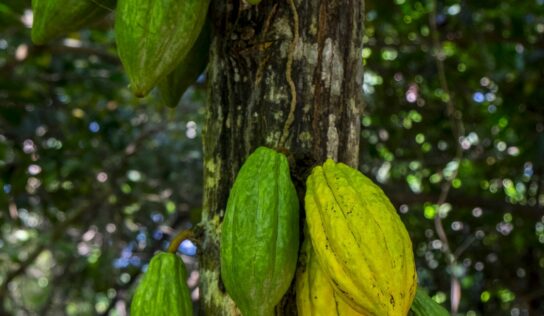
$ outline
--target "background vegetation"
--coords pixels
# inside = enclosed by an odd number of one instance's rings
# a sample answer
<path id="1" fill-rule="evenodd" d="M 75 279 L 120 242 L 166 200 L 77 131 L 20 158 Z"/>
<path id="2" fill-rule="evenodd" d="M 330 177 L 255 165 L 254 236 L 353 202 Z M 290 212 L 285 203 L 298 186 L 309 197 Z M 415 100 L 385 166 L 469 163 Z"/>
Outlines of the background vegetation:
<path id="1" fill-rule="evenodd" d="M 544 62 L 544 0 L 517 1 L 367 1 L 366 33 L 364 54 L 366 107 L 362 120 L 361 169 L 382 185 L 400 212 L 413 240 L 420 280 L 438 302 L 458 310 L 460 315 L 535 315 L 544 314 Z M 116 54 L 110 17 L 95 27 L 40 47 L 30 44 L 31 11 L 29 1 L 8 0 L 0 3 L 0 315 L 67 315 L 125 314 L 135 282 L 153 252 L 166 246 L 172 234 L 199 221 L 202 175 L 200 138 L 205 98 L 205 77 L 189 91 L 175 110 L 163 107 L 155 95 L 142 100 L 132 97 Z M 184 243 L 181 250 L 188 265 L 195 266 L 194 247 Z M 198 299 L 198 273 L 194 270 L 190 280 L 194 299 Z"/>

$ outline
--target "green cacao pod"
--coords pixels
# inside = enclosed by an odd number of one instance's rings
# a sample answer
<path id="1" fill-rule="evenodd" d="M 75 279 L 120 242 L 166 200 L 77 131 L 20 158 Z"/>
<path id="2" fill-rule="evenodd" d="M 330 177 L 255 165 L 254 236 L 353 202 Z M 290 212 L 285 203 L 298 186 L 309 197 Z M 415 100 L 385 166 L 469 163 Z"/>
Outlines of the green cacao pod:
<path id="1" fill-rule="evenodd" d="M 315 167 L 307 180 L 307 190 L 305 198 L 306 220 L 313 247 L 320 265 L 329 276 L 335 289 L 354 309 L 366 315 L 407 315 L 416 291 L 417 284 L 415 266 L 411 242 L 407 231 L 394 208 L 382 190 L 360 172 L 344 164 L 329 159 L 321 166 Z"/>
<path id="2" fill-rule="evenodd" d="M 192 303 L 188 286 L 186 285 L 187 273 L 183 261 L 175 254 L 162 252 L 153 257 L 133 297 L 131 305 L 131 316 L 168 316 L 172 315 L 181 316 L 192 316 Z"/>
<path id="3" fill-rule="evenodd" d="M 32 32 L 31 33 L 32 41 L 36 44 L 43 44 L 51 40 L 66 34 L 72 31 L 76 31 L 93 23 L 112 12 L 115 5 L 115 0 L 102 0 L 98 1 L 94 0 L 32 0 L 33 20 Z"/>
<path id="4" fill-rule="evenodd" d="M 296 303 L 299 316 L 363 316 L 344 301 L 342 297 L 336 293 L 327 274 L 322 269 L 317 261 L 308 236 L 302 245 L 301 261 L 304 263 L 298 268 L 296 279 Z"/>
<path id="5" fill-rule="evenodd" d="M 221 276 L 226 289 L 244 316 L 260 316 L 273 315 L 274 309 L 289 287 L 295 273 L 299 241 L 299 204 L 295 187 L 291 181 L 288 163 L 284 155 L 268 148 L 260 147 L 250 155 L 240 169 L 229 195 L 226 212 L 222 226 L 221 243 Z"/>
<path id="6" fill-rule="evenodd" d="M 412 314 L 415 316 L 450 316 L 449 312 L 443 307 L 430 298 L 424 290 L 418 288 L 413 302 L 411 308 Z"/>
<path id="7" fill-rule="evenodd" d="M 165 78 L 161 80 L 158 86 L 159 91 L 162 101 L 166 106 L 175 107 L 189 86 L 195 82 L 198 77 L 205 69 L 208 63 L 209 51 L 211 40 L 211 24 L 208 20 L 203 27 L 198 38 L 193 46 L 177 67 Z"/>
<path id="8" fill-rule="evenodd" d="M 145 96 L 158 82 L 169 74 L 176 67 L 189 51 L 195 42 L 205 21 L 209 0 L 163 0 L 159 1 L 151 0 L 119 0 L 117 7 L 115 26 L 118 53 L 129 78 L 132 91 L 138 96 Z"/>

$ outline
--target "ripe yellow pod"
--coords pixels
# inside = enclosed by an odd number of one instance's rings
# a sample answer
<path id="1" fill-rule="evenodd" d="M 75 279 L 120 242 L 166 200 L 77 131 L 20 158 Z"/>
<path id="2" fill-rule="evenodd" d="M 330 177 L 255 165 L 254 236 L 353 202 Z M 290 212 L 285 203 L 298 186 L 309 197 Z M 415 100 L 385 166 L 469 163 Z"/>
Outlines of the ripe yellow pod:
<path id="1" fill-rule="evenodd" d="M 311 243 L 308 238 L 304 241 L 301 261 L 305 263 L 297 270 L 296 287 L 296 297 L 298 316 L 363 316 L 344 301 L 342 297 L 336 293 L 327 274 L 322 269 L 319 265 L 312 248 Z"/>
<path id="2" fill-rule="evenodd" d="M 417 285 L 415 266 L 411 241 L 406 229 L 392 204 L 382 190 L 359 171 L 341 163 L 336 163 L 330 159 L 321 166 L 315 167 L 307 180 L 307 190 L 305 198 L 306 220 L 317 260 L 331 280 L 336 291 L 356 310 L 366 315 L 407 315 L 414 297 Z"/>

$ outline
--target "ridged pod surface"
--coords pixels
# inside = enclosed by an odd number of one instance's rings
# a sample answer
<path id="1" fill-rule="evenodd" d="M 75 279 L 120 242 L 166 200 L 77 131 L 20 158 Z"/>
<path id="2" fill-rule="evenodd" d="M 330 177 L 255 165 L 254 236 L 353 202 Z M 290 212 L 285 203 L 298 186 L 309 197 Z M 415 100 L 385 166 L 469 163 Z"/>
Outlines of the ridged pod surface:
<path id="1" fill-rule="evenodd" d="M 117 48 L 121 60 L 130 80 L 130 86 L 135 95 L 141 97 L 147 95 L 153 87 L 176 67 L 189 51 L 195 42 L 205 21 L 208 7 L 209 0 L 162 0 L 158 1 L 152 0 L 119 0 L 117 5 L 115 25 Z"/>
<path id="2" fill-rule="evenodd" d="M 159 253 L 152 258 L 147 270 L 136 290 L 131 303 L 131 316 L 165 316 L 169 315 L 184 316 L 192 316 L 192 304 L 189 289 L 186 283 L 187 273 L 182 259 L 176 255 L 171 253 Z"/>
<path id="3" fill-rule="evenodd" d="M 424 290 L 417 288 L 416 295 L 412 304 L 411 309 L 414 316 L 450 316 L 449 312 L 443 307 L 430 298 Z"/>
<path id="4" fill-rule="evenodd" d="M 208 63 L 209 51 L 211 40 L 211 22 L 207 21 L 203 27 L 195 43 L 188 53 L 170 74 L 159 82 L 158 86 L 160 95 L 163 103 L 169 107 L 175 107 L 189 86 L 195 82 L 200 74 L 204 71 Z"/>
<path id="5" fill-rule="evenodd" d="M 260 316 L 273 315 L 275 305 L 277 305 L 289 287 L 294 276 L 296 267 L 299 241 L 299 204 L 295 187 L 291 181 L 288 163 L 284 155 L 268 148 L 260 147 L 246 159 L 239 172 L 229 195 L 226 212 L 222 226 L 221 241 L 221 276 L 227 291 L 244 316 Z"/>
<path id="6" fill-rule="evenodd" d="M 329 276 L 337 292 L 356 310 L 366 315 L 407 315 L 416 291 L 416 274 L 411 242 L 408 234 L 395 209 L 381 189 L 360 172 L 344 164 L 329 159 L 321 166 L 315 167 L 307 181 L 307 190 L 305 198 L 306 219 L 313 247 L 320 265 Z"/>
<path id="7" fill-rule="evenodd" d="M 115 6 L 115 0 L 99 0 L 101 1 L 91 0 L 32 0 L 33 22 L 31 34 L 32 40 L 35 44 L 43 44 L 51 40 L 66 34 L 72 31 L 76 31 L 93 23 L 112 12 Z"/>
<path id="8" fill-rule="evenodd" d="M 303 251 L 300 258 L 306 263 L 297 270 L 296 289 L 296 303 L 299 316 L 362 316 L 364 315 L 353 309 L 350 305 L 345 302 L 343 298 L 336 293 L 327 274 L 321 268 L 313 250 L 310 242 L 307 238 L 302 245 Z"/>

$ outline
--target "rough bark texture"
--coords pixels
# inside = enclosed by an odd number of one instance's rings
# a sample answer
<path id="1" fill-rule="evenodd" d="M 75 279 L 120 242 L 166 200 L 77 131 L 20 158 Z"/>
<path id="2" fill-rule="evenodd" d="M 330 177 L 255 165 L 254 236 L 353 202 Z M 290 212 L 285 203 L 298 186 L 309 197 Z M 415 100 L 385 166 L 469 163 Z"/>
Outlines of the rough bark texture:
<path id="1" fill-rule="evenodd" d="M 292 174 L 300 197 L 304 194 L 304 182 L 310 168 L 330 157 L 353 166 L 358 164 L 362 82 L 363 0 L 265 0 L 255 7 L 237 0 L 213 0 L 210 8 L 215 31 L 209 68 L 209 102 L 206 112 L 206 124 L 204 134 L 204 202 L 201 226 L 200 271 L 201 315 L 237 315 L 236 308 L 225 292 L 220 277 L 219 254 L 220 224 L 223 217 L 229 190 L 242 162 L 257 146 L 263 145 L 284 151 L 289 157 Z M 278 308 L 278 314 L 291 315 L 296 314 L 291 290 Z"/>

